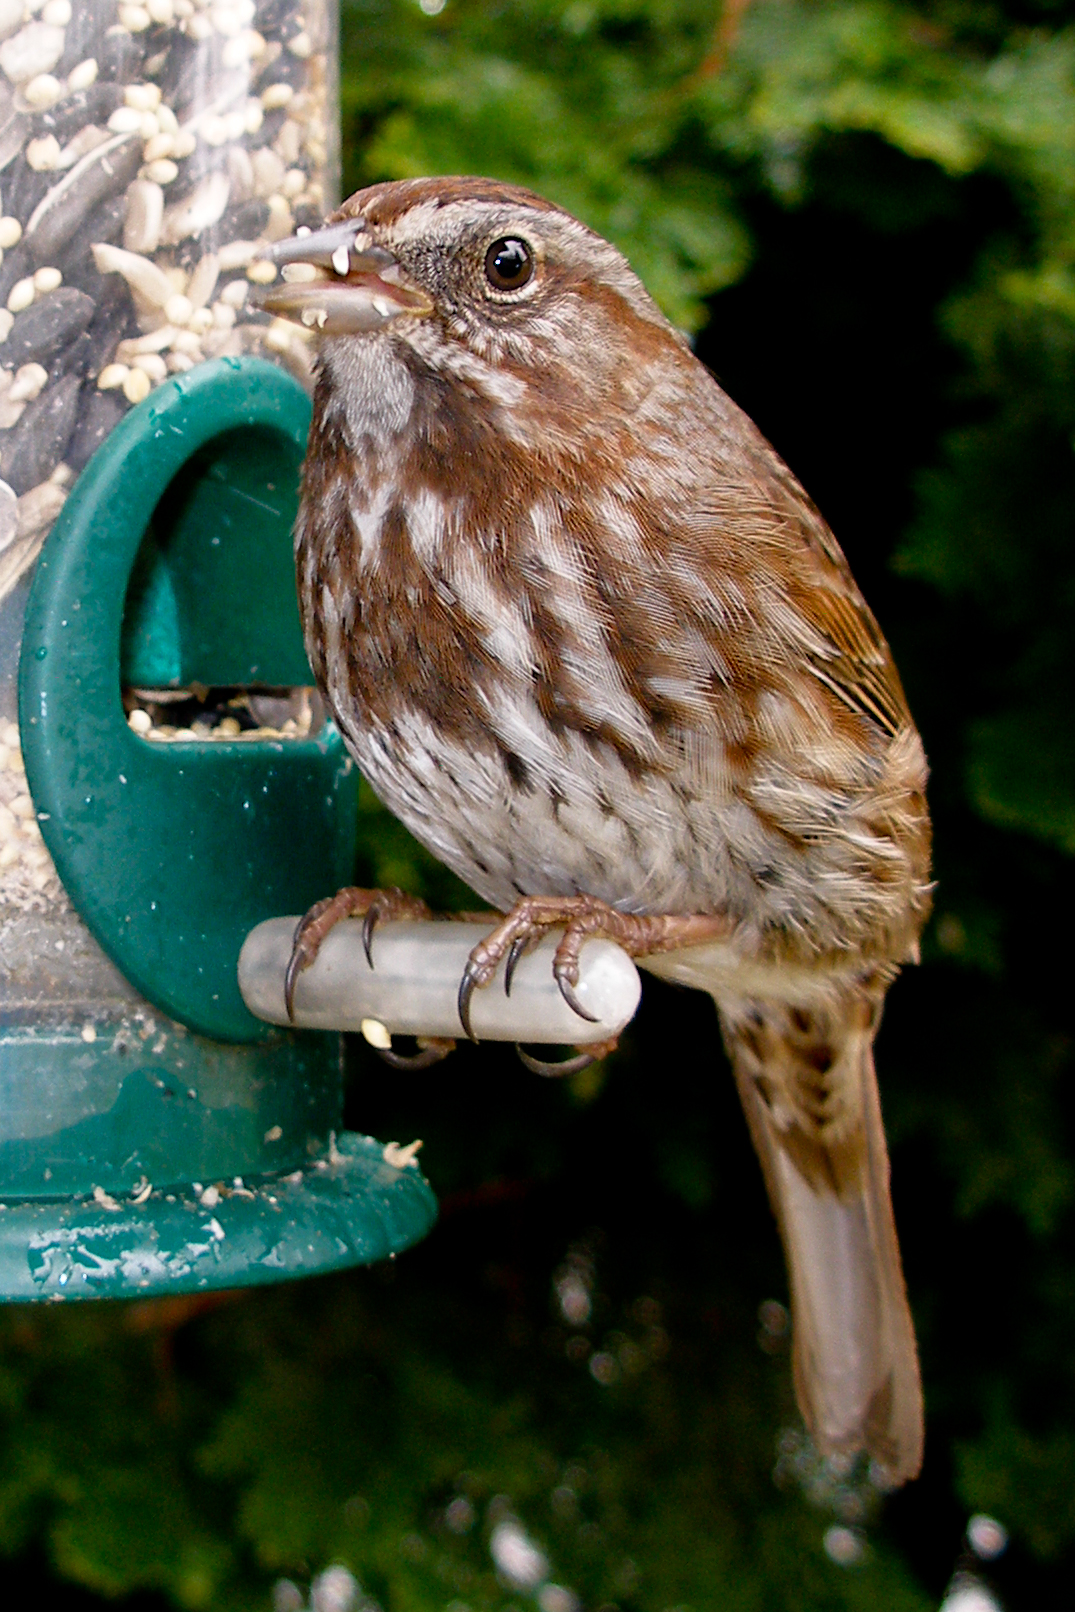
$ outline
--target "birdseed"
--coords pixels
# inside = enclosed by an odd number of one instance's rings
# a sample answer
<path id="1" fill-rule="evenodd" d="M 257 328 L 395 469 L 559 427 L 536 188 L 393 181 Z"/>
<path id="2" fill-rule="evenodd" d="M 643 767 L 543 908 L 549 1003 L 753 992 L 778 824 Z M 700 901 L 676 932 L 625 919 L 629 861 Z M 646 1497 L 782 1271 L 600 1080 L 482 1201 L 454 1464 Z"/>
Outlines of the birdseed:
<path id="1" fill-rule="evenodd" d="M 130 407 L 204 359 L 253 353 L 281 364 L 305 386 L 311 379 L 310 337 L 260 312 L 248 292 L 273 276 L 267 248 L 302 226 L 317 227 L 335 199 L 328 161 L 335 111 L 328 57 L 333 13 L 291 0 L 81 0 L 2 0 L 0 24 L 0 608 L 34 560 L 78 473 Z M 13 810 L 26 794 L 17 727 L 9 722 L 0 737 L 0 906 L 28 912 L 67 904 L 35 819 Z M 310 730 L 310 704 L 300 700 L 295 710 L 259 719 L 248 704 L 168 722 L 164 705 L 135 703 L 127 715 L 133 731 L 152 741 L 294 737 Z M 15 663 L 0 667 L 0 684 L 13 684 Z"/>

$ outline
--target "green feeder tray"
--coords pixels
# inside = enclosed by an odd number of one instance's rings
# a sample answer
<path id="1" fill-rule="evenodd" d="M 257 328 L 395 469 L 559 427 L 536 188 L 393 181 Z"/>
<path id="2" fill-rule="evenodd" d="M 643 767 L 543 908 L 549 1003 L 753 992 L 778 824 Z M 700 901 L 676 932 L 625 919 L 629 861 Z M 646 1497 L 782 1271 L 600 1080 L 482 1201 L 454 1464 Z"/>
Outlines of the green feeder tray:
<path id="1" fill-rule="evenodd" d="M 20 730 L 27 777 L 42 835 L 84 930 L 54 942 L 46 913 L 25 965 L 46 981 L 0 1015 L 0 1299 L 111 1297 L 228 1287 L 279 1280 L 384 1258 L 419 1240 L 435 1221 L 435 1199 L 414 1163 L 395 1168 L 375 1141 L 343 1133 L 339 1037 L 282 1031 L 253 1018 L 240 998 L 235 969 L 245 935 L 263 919 L 304 908 L 351 877 L 358 778 L 331 722 L 308 738 L 148 740 L 129 728 L 121 688 L 280 688 L 312 685 L 298 621 L 290 538 L 310 411 L 306 393 L 280 369 L 256 359 L 220 359 L 165 384 L 126 416 L 84 470 L 43 548 L 26 609 L 20 668 Z"/>

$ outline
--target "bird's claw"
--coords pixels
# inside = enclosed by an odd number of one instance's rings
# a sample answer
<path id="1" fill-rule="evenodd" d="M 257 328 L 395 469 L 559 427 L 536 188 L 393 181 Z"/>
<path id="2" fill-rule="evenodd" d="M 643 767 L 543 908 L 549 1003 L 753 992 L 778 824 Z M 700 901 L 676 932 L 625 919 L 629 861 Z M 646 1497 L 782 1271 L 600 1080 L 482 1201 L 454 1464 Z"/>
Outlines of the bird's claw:
<path id="1" fill-rule="evenodd" d="M 289 1022 L 295 1023 L 294 996 L 299 975 L 315 961 L 325 939 L 338 922 L 351 917 L 363 917 L 362 938 L 367 964 L 373 969 L 372 940 L 374 930 L 379 920 L 392 918 L 429 919 L 432 915 L 424 902 L 397 889 L 369 890 L 356 887 L 345 887 L 332 896 L 315 903 L 299 921 L 295 931 L 291 955 L 286 968 L 284 982 L 284 1000 Z"/>
<path id="2" fill-rule="evenodd" d="M 554 975 L 562 997 L 567 1004 L 579 1017 L 588 1022 L 595 1023 L 599 1022 L 598 1017 L 586 1009 L 580 1001 L 575 990 L 575 983 L 569 979 L 565 971 L 554 967 Z"/>
<path id="3" fill-rule="evenodd" d="M 372 940 L 374 931 L 380 916 L 380 908 L 378 904 L 372 902 L 364 917 L 362 929 L 362 941 L 367 963 L 371 971 L 375 968 L 372 953 Z"/>
<path id="4" fill-rule="evenodd" d="M 514 975 L 519 962 L 527 949 L 530 937 L 525 935 L 520 935 L 513 940 L 505 962 L 504 983 L 505 996 L 510 997 Z"/>
<path id="5" fill-rule="evenodd" d="M 557 1062 L 549 1062 L 540 1060 L 527 1053 L 520 1043 L 515 1043 L 515 1050 L 520 1060 L 529 1071 L 542 1077 L 559 1078 L 579 1073 L 594 1063 L 597 1055 L 591 1052 L 582 1052 L 573 1057 Z"/>
<path id="6" fill-rule="evenodd" d="M 399 1054 L 390 1047 L 386 1048 L 378 1047 L 374 1048 L 380 1058 L 393 1069 L 408 1072 L 421 1071 L 434 1065 L 445 1058 L 456 1046 L 453 1038 L 429 1038 L 423 1045 L 420 1041 L 418 1053 L 410 1055 Z"/>
<path id="7" fill-rule="evenodd" d="M 481 970 L 471 957 L 467 963 L 460 984 L 457 1001 L 457 1010 L 459 1019 L 465 1034 L 473 1043 L 478 1044 L 478 1039 L 471 1024 L 470 1009 L 471 998 L 476 987 L 485 983 Z"/>

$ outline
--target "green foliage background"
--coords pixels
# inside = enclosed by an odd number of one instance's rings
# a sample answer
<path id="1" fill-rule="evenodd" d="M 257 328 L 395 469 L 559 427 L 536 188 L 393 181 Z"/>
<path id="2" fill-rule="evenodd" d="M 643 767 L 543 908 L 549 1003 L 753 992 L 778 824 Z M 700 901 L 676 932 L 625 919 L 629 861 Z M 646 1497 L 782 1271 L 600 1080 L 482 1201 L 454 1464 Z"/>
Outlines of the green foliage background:
<path id="1" fill-rule="evenodd" d="M 758 1303 L 784 1292 L 777 1242 L 706 1004 L 648 984 L 645 1012 L 607 1068 L 564 1087 L 536 1081 L 495 1050 L 465 1051 L 427 1077 L 395 1078 L 354 1050 L 353 1124 L 384 1136 L 422 1135 L 444 1218 L 426 1245 L 391 1268 L 198 1306 L 114 1307 L 0 1317 L 0 1541 L 11 1591 L 32 1595 L 51 1574 L 72 1604 L 128 1595 L 138 1607 L 266 1608 L 272 1579 L 347 1561 L 385 1612 L 521 1607 L 491 1574 L 486 1517 L 512 1506 L 588 1609 L 926 1609 L 940 1603 L 970 1511 L 994 1512 L 1014 1534 L 995 1579 L 1009 1609 L 1063 1604 L 1075 1559 L 1075 1264 L 1071 966 L 1075 867 L 1075 14 L 1050 0 L 762 0 L 722 8 L 708 0 L 453 0 L 431 17 L 410 0 L 344 0 L 342 93 L 348 189 L 382 176 L 478 171 L 532 184 L 614 239 L 811 490 L 829 517 L 891 639 L 932 759 L 938 895 L 922 964 L 894 989 L 879 1054 L 907 1276 L 920 1332 L 930 1423 L 924 1478 L 879 1508 L 859 1479 L 826 1487 L 797 1444 L 784 1345 L 758 1327 Z M 368 799 L 362 822 L 364 875 L 453 901 L 451 884 Z M 551 1284 L 566 1269 L 593 1279 L 594 1319 L 581 1330 L 558 1320 Z M 864 1563 L 837 1568 L 820 1545 L 834 1517 L 866 1529 Z M 472 1502 L 475 1526 L 453 1534 L 444 1510 L 460 1494 Z M 603 1385 L 586 1365 L 592 1351 L 615 1362 Z"/>

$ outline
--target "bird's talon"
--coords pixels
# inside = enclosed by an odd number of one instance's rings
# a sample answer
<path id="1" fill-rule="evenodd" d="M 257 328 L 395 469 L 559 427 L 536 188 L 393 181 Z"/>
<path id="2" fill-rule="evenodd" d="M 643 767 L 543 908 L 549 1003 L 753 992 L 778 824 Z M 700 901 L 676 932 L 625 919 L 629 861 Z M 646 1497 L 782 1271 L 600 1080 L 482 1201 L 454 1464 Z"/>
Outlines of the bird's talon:
<path id="1" fill-rule="evenodd" d="M 448 1038 L 430 1038 L 424 1046 L 420 1044 L 418 1052 L 412 1055 L 399 1054 L 390 1047 L 374 1049 L 382 1060 L 395 1070 L 415 1072 L 431 1067 L 446 1057 L 455 1048 L 455 1040 Z"/>
<path id="2" fill-rule="evenodd" d="M 565 973 L 556 973 L 557 983 L 563 998 L 570 1008 L 583 1020 L 593 1023 L 599 1022 L 598 1017 L 587 1010 L 578 998 L 573 985 L 567 978 Z"/>
<path id="3" fill-rule="evenodd" d="M 459 989 L 457 1004 L 458 1015 L 464 1032 L 474 1044 L 478 1044 L 478 1039 L 473 1030 L 470 1017 L 470 1003 L 473 992 L 479 982 L 478 970 L 470 959 L 465 968 Z"/>
<path id="4" fill-rule="evenodd" d="M 371 904 L 363 919 L 362 934 L 362 941 L 367 963 L 372 972 L 374 966 L 372 952 L 372 940 L 374 931 L 380 916 L 379 907 L 375 904 Z"/>
<path id="5" fill-rule="evenodd" d="M 506 961 L 504 975 L 504 984 L 505 996 L 510 997 L 514 975 L 518 964 L 524 954 L 527 947 L 529 936 L 517 936 L 511 945 Z"/>
<path id="6" fill-rule="evenodd" d="M 299 950 L 297 939 L 286 969 L 284 983 L 284 995 L 285 1005 L 289 1022 L 294 1024 L 295 1020 L 294 1008 L 294 994 L 298 977 L 305 963 L 304 954 Z"/>
<path id="7" fill-rule="evenodd" d="M 560 1078 L 578 1073 L 590 1066 L 596 1061 L 597 1055 L 591 1052 L 580 1053 L 573 1057 L 556 1063 L 543 1061 L 535 1058 L 524 1050 L 521 1044 L 515 1043 L 515 1049 L 520 1060 L 529 1071 L 543 1077 Z"/>

